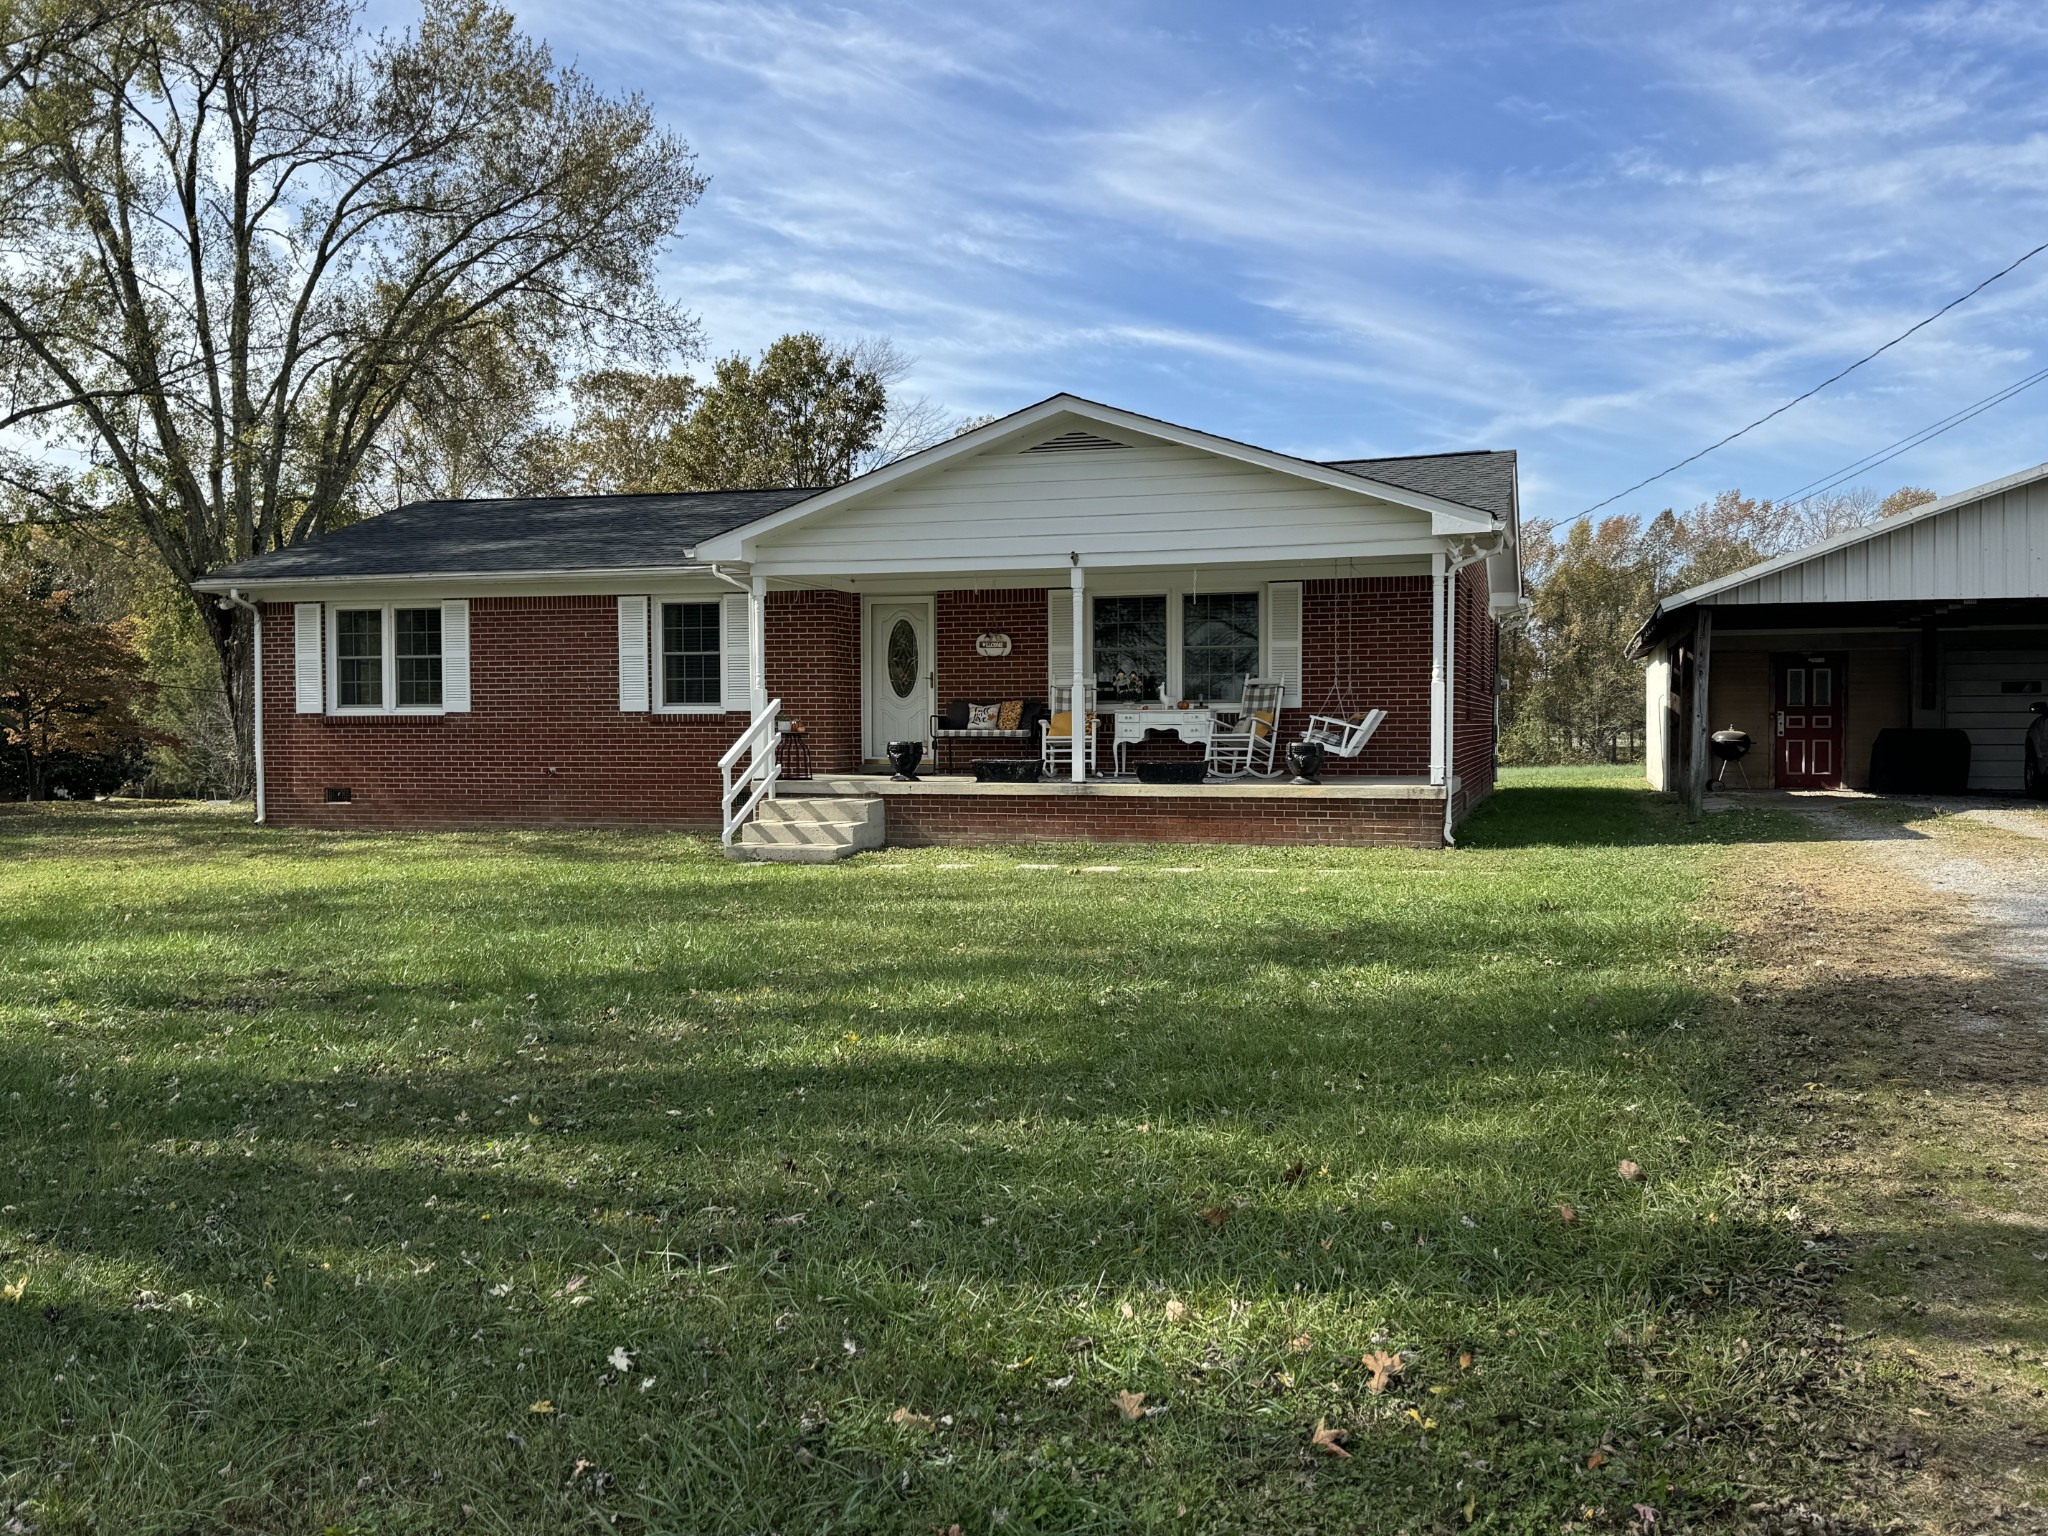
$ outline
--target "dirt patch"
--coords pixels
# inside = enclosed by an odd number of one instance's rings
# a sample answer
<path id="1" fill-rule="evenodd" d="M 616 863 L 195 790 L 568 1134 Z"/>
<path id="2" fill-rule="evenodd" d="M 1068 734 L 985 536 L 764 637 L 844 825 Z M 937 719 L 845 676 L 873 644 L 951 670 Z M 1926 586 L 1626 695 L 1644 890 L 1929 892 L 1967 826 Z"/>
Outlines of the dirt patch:
<path id="1" fill-rule="evenodd" d="M 1738 998 L 1756 1048 L 1763 1122 L 1777 1134 L 1780 1172 L 1840 1250 L 1843 1320 L 1877 1372 L 1896 1372 L 1905 1385 L 1895 1422 L 1868 1430 L 1873 1502 L 1923 1531 L 2048 1530 L 2048 1161 L 2048 846 L 1981 821 L 1871 806 L 1810 811 L 1833 841 L 1770 844 L 1740 851 L 1722 896 L 1725 918 L 1738 930 L 1747 977 Z"/>

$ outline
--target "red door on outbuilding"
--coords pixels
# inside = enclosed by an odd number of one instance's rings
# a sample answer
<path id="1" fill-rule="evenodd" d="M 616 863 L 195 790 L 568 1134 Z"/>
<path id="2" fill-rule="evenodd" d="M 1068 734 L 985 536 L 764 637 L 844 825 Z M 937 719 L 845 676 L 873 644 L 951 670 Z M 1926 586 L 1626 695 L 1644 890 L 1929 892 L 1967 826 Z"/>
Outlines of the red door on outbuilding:
<path id="1" fill-rule="evenodd" d="M 1774 655 L 1774 781 L 1777 787 L 1792 789 L 1839 788 L 1841 783 L 1844 731 L 1844 657 L 1838 654 L 1801 653 Z"/>

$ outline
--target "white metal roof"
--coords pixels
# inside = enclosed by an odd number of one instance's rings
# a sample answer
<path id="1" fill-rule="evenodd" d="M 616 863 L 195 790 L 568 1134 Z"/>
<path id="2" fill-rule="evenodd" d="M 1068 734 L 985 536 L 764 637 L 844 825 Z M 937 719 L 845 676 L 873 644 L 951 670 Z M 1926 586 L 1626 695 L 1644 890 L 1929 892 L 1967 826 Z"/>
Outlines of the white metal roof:
<path id="1" fill-rule="evenodd" d="M 2048 597 L 2048 462 L 1944 498 L 1883 521 L 1855 529 L 1666 598 L 1657 607 L 1660 615 L 1697 604 L 1712 606 L 1796 602 L 1863 602 Z"/>

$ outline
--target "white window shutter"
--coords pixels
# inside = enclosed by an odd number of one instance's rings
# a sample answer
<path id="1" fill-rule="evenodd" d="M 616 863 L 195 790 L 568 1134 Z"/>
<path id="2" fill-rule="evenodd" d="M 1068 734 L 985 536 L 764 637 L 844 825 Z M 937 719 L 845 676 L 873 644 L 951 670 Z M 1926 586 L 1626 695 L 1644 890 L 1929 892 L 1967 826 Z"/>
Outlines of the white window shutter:
<path id="1" fill-rule="evenodd" d="M 751 712 L 750 623 L 748 595 L 735 593 L 722 596 L 722 660 L 723 664 L 722 705 L 727 712 Z"/>
<path id="2" fill-rule="evenodd" d="M 1266 620 L 1267 635 L 1265 679 L 1285 681 L 1283 704 L 1289 708 L 1302 705 L 1303 639 L 1303 584 L 1299 582 L 1275 582 L 1268 585 Z"/>
<path id="3" fill-rule="evenodd" d="M 1048 655 L 1049 689 L 1070 688 L 1073 680 L 1074 662 L 1072 639 L 1072 589 L 1054 588 L 1047 591 Z M 1048 704 L 1054 695 L 1048 691 Z"/>
<path id="4" fill-rule="evenodd" d="M 469 601 L 465 600 L 444 600 L 441 605 L 442 689 L 443 709 L 447 712 L 467 712 L 471 709 Z"/>
<path id="5" fill-rule="evenodd" d="M 323 627 L 322 604 L 317 602 L 299 602 L 294 605 L 294 672 L 295 710 L 299 713 L 321 713 L 324 708 L 324 674 L 322 648 Z"/>
<path id="6" fill-rule="evenodd" d="M 646 712 L 650 707 L 649 625 L 649 599 L 645 596 L 621 596 L 617 598 L 618 622 L 618 699 L 620 712 Z"/>

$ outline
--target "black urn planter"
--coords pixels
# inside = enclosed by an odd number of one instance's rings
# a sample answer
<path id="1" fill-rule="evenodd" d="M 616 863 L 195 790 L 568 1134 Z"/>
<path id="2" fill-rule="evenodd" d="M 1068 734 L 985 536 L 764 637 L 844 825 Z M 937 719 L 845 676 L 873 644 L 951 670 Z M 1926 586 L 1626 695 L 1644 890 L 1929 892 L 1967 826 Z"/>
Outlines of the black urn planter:
<path id="1" fill-rule="evenodd" d="M 913 782 L 918 781 L 917 770 L 924 756 L 925 744 L 921 741 L 896 741 L 887 743 L 886 750 L 888 760 L 895 771 L 891 774 L 892 780 Z"/>
<path id="2" fill-rule="evenodd" d="M 1326 749 L 1322 743 L 1304 741 L 1289 744 L 1286 749 L 1287 762 L 1295 775 L 1293 783 L 1303 785 L 1314 785 L 1320 782 L 1319 776 L 1325 761 Z"/>
<path id="3" fill-rule="evenodd" d="M 1186 761 L 1139 762 L 1134 769 L 1140 783 L 1151 784 L 1200 784 L 1205 781 L 1207 766 L 1202 760 Z"/>

